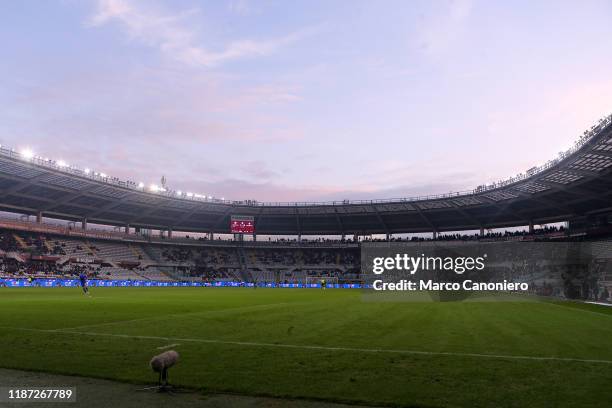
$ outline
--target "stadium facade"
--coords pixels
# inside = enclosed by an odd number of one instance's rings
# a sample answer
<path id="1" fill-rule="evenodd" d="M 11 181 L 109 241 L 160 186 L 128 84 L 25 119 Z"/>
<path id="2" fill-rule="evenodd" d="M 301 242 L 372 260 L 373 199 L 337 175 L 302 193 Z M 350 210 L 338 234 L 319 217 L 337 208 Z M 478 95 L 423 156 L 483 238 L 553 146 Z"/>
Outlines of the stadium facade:
<path id="1" fill-rule="evenodd" d="M 263 203 L 255 201 L 231 201 L 173 191 L 118 179 L 99 173 L 74 168 L 63 163 L 28 155 L 4 148 L 0 149 L 0 210 L 37 216 L 39 222 L 45 217 L 80 222 L 84 229 L 88 223 L 153 230 L 213 233 L 230 233 L 230 217 L 235 216 L 250 216 L 254 218 L 256 234 L 269 235 L 359 235 L 478 230 L 569 221 L 577 225 L 596 225 L 605 221 L 612 210 L 612 120 L 609 115 L 586 132 L 573 148 L 541 167 L 531 169 L 517 177 L 470 191 L 423 197 L 384 200 L 327 202 L 323 203 Z"/>

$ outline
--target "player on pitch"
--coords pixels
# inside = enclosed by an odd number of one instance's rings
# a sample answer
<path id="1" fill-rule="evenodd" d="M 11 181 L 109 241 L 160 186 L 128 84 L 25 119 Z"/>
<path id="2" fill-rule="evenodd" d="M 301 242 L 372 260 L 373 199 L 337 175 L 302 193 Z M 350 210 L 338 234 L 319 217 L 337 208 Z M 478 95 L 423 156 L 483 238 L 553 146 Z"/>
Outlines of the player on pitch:
<path id="1" fill-rule="evenodd" d="M 91 296 L 91 295 L 89 292 L 88 284 L 87 280 L 87 276 L 85 272 L 82 272 L 79 276 L 81 286 L 84 294 Z"/>

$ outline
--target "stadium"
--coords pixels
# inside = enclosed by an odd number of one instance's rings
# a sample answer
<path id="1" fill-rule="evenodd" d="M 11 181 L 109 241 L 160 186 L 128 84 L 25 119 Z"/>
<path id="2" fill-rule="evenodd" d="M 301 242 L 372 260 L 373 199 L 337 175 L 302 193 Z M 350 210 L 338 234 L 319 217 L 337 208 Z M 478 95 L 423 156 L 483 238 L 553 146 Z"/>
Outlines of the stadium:
<path id="1" fill-rule="evenodd" d="M 612 115 L 601 116 L 609 108 L 608 55 L 599 48 L 609 8 L 529 5 L 529 13 L 514 7 L 459 1 L 437 4 L 356 2 L 350 5 L 232 1 L 222 2 L 101 0 L 90 3 L 0 4 L 7 57 L 0 78 L 0 180 L 0 406 L 156 407 L 277 408 L 419 407 L 612 407 Z M 544 158 L 570 137 L 571 146 Z M 509 168 L 520 173 L 499 180 Z"/>
<path id="2" fill-rule="evenodd" d="M 5 148 L 0 157 L 1 208 L 6 212 L 2 221 L 1 262 L 3 341 L 10 353 L 2 356 L 6 367 L 143 382 L 149 374 L 139 363 L 149 351 L 169 344 L 182 352 L 186 360 L 173 374 L 178 385 L 214 391 L 375 405 L 409 406 L 502 405 L 511 397 L 531 406 L 598 406 L 611 372 L 607 343 L 611 309 L 597 305 L 611 302 L 612 285 L 610 228 L 612 191 L 612 117 L 608 116 L 584 133 L 572 149 L 543 166 L 506 181 L 465 192 L 387 201 L 312 203 L 260 203 L 200 198 L 112 178 Z M 542 302 L 487 302 L 395 303 L 363 303 L 360 288 L 368 287 L 361 268 L 361 246 L 373 243 L 424 245 L 444 242 L 485 243 L 496 248 L 510 242 L 526 247 L 536 242 L 588 242 L 597 246 L 598 260 L 566 282 L 556 282 L 550 269 L 520 276 L 517 281 L 531 283 L 531 293 L 549 297 Z M 96 301 L 85 305 L 74 289 L 82 272 L 87 273 Z M 56 360 L 68 348 L 85 346 L 87 351 L 81 357 Z M 474 387 L 488 396 L 485 404 L 472 393 L 455 393 L 455 387 Z M 33 348 L 45 348 L 48 359 L 27 359 Z M 430 232 L 429 237 L 395 237 L 393 233 Z M 494 227 L 525 227 L 505 234 L 491 232 Z M 498 386 L 486 380 L 492 371 L 505 381 Z M 540 386 L 555 390 L 538 401 Z M 535 226 L 561 222 L 566 226 L 540 228 Z M 322 279 L 327 281 L 330 291 L 320 292 Z M 556 381 L 559 377 L 572 382 L 569 388 Z M 109 226 L 91 229 L 88 223 Z M 315 238 L 323 233 L 337 238 Z M 414 376 L 405 380 L 405 369 Z M 476 229 L 472 234 L 455 232 Z"/>

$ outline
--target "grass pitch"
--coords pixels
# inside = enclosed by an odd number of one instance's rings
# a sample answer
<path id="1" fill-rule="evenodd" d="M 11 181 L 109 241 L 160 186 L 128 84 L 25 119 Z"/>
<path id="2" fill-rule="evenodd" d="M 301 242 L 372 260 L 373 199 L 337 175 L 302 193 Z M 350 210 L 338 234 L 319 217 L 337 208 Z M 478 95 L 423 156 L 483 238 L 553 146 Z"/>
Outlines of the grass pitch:
<path id="1" fill-rule="evenodd" d="M 179 351 L 183 360 L 170 372 L 170 382 L 211 392 L 228 392 L 394 406 L 511 407 L 612 406 L 612 308 L 572 303 L 480 302 L 417 303 L 411 302 L 364 302 L 360 290 L 213 288 L 91 288 L 93 298 L 84 297 L 78 288 L 0 289 L 0 366 L 143 383 L 157 379 L 147 366 L 151 356 L 169 348 Z"/>

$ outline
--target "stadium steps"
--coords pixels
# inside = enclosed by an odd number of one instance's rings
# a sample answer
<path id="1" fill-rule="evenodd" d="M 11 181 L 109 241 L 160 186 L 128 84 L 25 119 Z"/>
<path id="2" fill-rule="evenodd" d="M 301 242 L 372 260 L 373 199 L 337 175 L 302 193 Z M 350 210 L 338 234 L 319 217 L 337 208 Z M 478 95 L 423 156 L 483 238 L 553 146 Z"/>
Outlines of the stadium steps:
<path id="1" fill-rule="evenodd" d="M 124 279 L 139 280 L 140 276 L 134 273 L 133 271 L 122 268 L 116 267 L 101 267 L 100 270 L 100 274 L 103 278 L 112 279 Z"/>
<path id="2" fill-rule="evenodd" d="M 252 273 L 256 279 L 257 282 L 269 283 L 273 283 L 278 281 L 277 274 L 277 272 L 273 271 L 265 270 L 262 270 L 258 271 L 252 271 Z"/>
<path id="3" fill-rule="evenodd" d="M 87 248 L 91 256 L 96 256 L 96 252 L 92 247 L 89 241 L 85 241 L 85 248 Z"/>
<path id="4" fill-rule="evenodd" d="M 144 259 L 144 255 L 141 253 L 139 249 L 134 246 L 130 244 L 128 244 L 128 247 L 134 255 L 136 259 Z"/>
<path id="5" fill-rule="evenodd" d="M 151 280 L 151 278 L 142 273 L 141 272 L 134 269 L 133 270 L 129 270 L 143 280 Z"/>
<path id="6" fill-rule="evenodd" d="M 183 280 L 184 278 L 177 274 L 172 271 L 168 265 L 169 263 L 164 261 L 161 252 L 156 251 L 152 246 L 147 245 L 143 245 L 138 248 L 141 249 L 145 259 L 147 258 L 151 260 L 140 265 L 148 269 L 153 267 L 159 274 L 162 278 L 165 277 L 165 279 L 158 279 L 161 280 Z"/>
<path id="7" fill-rule="evenodd" d="M 171 281 L 176 279 L 165 273 L 161 269 L 157 267 L 147 267 L 142 271 L 136 272 L 140 275 L 150 280 L 161 281 Z"/>
<path id="8" fill-rule="evenodd" d="M 246 282 L 253 282 L 254 280 L 252 275 L 248 269 L 247 262 L 247 258 L 244 250 L 241 246 L 237 248 L 238 255 L 238 259 L 240 267 L 240 275 L 243 281 Z"/>
<path id="9" fill-rule="evenodd" d="M 109 261 L 117 263 L 124 261 L 140 263 L 146 259 L 139 259 L 139 254 L 133 250 L 130 246 L 124 243 L 98 242 L 95 244 L 96 252 L 96 256 Z"/>
<path id="10" fill-rule="evenodd" d="M 16 242 L 17 242 L 21 249 L 27 249 L 28 247 L 27 243 L 24 241 L 22 237 L 17 234 L 13 234 L 13 236 Z"/>
<path id="11" fill-rule="evenodd" d="M 21 263 L 25 263 L 25 258 L 19 253 L 15 251 L 10 251 L 5 253 L 5 258 L 9 259 L 13 259 L 18 262 Z"/>
<path id="12" fill-rule="evenodd" d="M 163 274 L 167 276 L 172 280 L 180 281 L 181 280 L 185 280 L 186 278 L 185 276 L 175 273 L 175 272 L 163 267 L 157 267 L 158 270 Z"/>
<path id="13" fill-rule="evenodd" d="M 612 241 L 608 240 L 603 240 L 605 241 L 595 242 L 591 243 L 592 251 L 594 257 L 602 259 L 612 259 Z"/>
<path id="14" fill-rule="evenodd" d="M 153 249 L 154 248 L 148 245 L 143 245 L 142 249 L 145 255 L 157 264 L 161 264 L 164 263 L 162 259 L 161 253 L 159 253 Z"/>
<path id="15" fill-rule="evenodd" d="M 42 240 L 45 247 L 46 247 L 49 252 L 49 253 L 53 253 L 54 248 L 53 247 L 48 241 L 45 236 Z"/>

